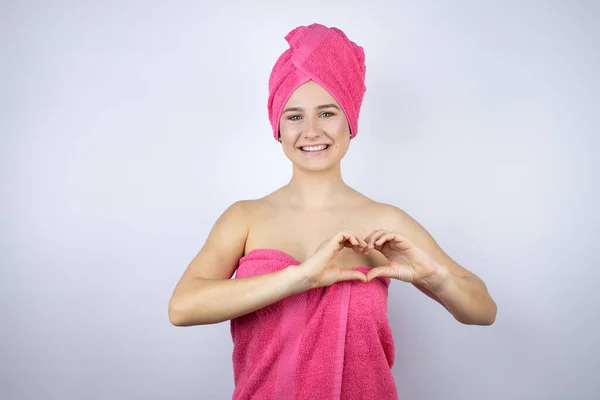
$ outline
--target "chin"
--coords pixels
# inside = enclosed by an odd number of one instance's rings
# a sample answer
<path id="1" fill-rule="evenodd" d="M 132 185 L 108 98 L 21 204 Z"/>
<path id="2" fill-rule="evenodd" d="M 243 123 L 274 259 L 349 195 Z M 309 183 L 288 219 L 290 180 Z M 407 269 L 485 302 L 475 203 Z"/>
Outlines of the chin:
<path id="1" fill-rule="evenodd" d="M 322 172 L 330 170 L 334 167 L 331 166 L 324 166 L 320 167 L 316 166 L 308 166 L 296 165 L 301 169 L 310 172 Z"/>
<path id="2" fill-rule="evenodd" d="M 334 168 L 340 160 L 335 160 L 321 160 L 318 162 L 308 162 L 296 160 L 292 161 L 295 166 L 300 169 L 307 171 L 316 172 L 320 172 L 329 170 Z"/>

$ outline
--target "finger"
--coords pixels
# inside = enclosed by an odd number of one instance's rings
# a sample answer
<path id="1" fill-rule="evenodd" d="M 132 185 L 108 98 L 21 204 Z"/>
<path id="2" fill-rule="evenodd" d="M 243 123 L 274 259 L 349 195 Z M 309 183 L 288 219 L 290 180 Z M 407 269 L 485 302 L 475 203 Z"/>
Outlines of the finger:
<path id="1" fill-rule="evenodd" d="M 343 246 L 350 248 L 358 247 L 359 245 L 358 239 L 352 236 L 350 236 L 343 239 L 341 244 L 343 244 Z"/>
<path id="2" fill-rule="evenodd" d="M 328 241 L 327 246 L 330 250 L 336 253 L 346 247 L 352 247 L 351 240 L 352 235 L 344 231 L 341 231 L 337 233 Z"/>
<path id="3" fill-rule="evenodd" d="M 355 246 L 359 246 L 359 236 L 355 233 L 351 231 L 345 230 L 343 230 L 339 232 L 334 236 L 333 240 L 339 244 L 342 244 L 347 247 Z M 351 244 L 351 246 L 347 246 L 347 242 Z"/>
<path id="4" fill-rule="evenodd" d="M 368 280 L 367 276 L 363 273 L 359 271 L 350 269 L 341 269 L 339 274 L 338 281 L 340 281 L 359 280 L 363 282 L 367 282 Z"/>
<path id="5" fill-rule="evenodd" d="M 344 247 L 354 250 L 355 252 L 357 251 L 361 251 L 361 247 L 359 245 L 355 245 L 355 244 L 349 241 L 345 241 L 344 243 Z"/>
<path id="6" fill-rule="evenodd" d="M 360 236 L 357 235 L 356 237 L 358 244 L 352 249 L 356 252 L 360 254 L 364 254 L 368 252 L 369 251 L 367 242 Z"/>
<path id="7" fill-rule="evenodd" d="M 388 233 L 388 231 L 381 229 L 375 232 L 371 236 L 368 241 L 368 244 L 370 248 L 374 248 L 375 246 L 375 242 L 380 239 L 379 238 Z"/>
<path id="8" fill-rule="evenodd" d="M 381 246 L 385 243 L 389 241 L 393 241 L 396 235 L 396 233 L 392 232 L 387 232 L 389 233 L 385 233 L 375 240 L 374 243 L 375 246 Z"/>
<path id="9" fill-rule="evenodd" d="M 393 239 L 393 241 L 397 248 L 403 251 L 410 249 L 413 246 L 411 242 L 405 237 L 397 233 L 396 233 Z"/>
<path id="10" fill-rule="evenodd" d="M 365 240 L 365 242 L 369 243 L 371 239 L 372 236 L 381 230 L 382 229 L 377 229 L 375 230 L 374 230 L 366 236 L 364 240 Z"/>
<path id="11" fill-rule="evenodd" d="M 361 246 L 359 247 L 355 246 L 351 249 L 357 254 L 367 254 L 369 253 L 369 249 Z"/>
<path id="12" fill-rule="evenodd" d="M 389 266 L 380 266 L 382 267 L 377 267 L 373 268 L 368 271 L 366 276 L 367 276 L 368 281 L 372 281 L 374 279 L 378 277 L 387 277 L 391 278 L 398 279 L 398 275 L 397 271 L 393 268 Z"/>
<path id="13" fill-rule="evenodd" d="M 359 246 L 353 246 L 352 249 L 356 254 L 362 254 L 360 255 L 368 254 L 370 251 L 371 250 L 367 247 L 361 245 Z"/>
<path id="14" fill-rule="evenodd" d="M 402 235 L 396 232 L 389 232 L 387 233 L 393 236 L 386 241 L 394 241 L 398 243 L 405 242 L 403 241 L 408 241 L 408 239 Z"/>
<path id="15" fill-rule="evenodd" d="M 356 238 L 359 244 L 359 246 L 364 248 L 368 247 L 368 245 L 366 241 L 359 235 L 356 235 Z"/>
<path id="16" fill-rule="evenodd" d="M 412 246 L 411 242 L 400 234 L 394 232 L 390 232 L 390 233 L 383 236 L 374 244 L 379 251 L 385 244 L 392 246 L 389 248 L 397 251 L 404 252 L 410 249 Z"/>

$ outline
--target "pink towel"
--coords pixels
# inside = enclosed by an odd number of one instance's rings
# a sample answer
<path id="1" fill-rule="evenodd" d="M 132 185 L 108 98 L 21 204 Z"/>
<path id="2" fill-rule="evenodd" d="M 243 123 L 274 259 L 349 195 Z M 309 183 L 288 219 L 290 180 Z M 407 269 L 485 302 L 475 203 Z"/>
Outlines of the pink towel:
<path id="1" fill-rule="evenodd" d="M 270 75 L 269 86 L 268 113 L 275 139 L 279 140 L 279 120 L 285 104 L 293 92 L 301 85 L 312 80 L 325 89 L 340 105 L 350 125 L 351 138 L 358 134 L 358 122 L 361 105 L 366 91 L 365 84 L 365 56 L 363 48 L 348 39 L 344 32 L 337 28 L 328 28 L 319 24 L 313 24 L 308 26 L 299 26 L 288 33 L 285 38 L 290 46 L 277 60 Z"/>
<path id="2" fill-rule="evenodd" d="M 230 328 L 233 341 L 234 399 L 289 400 L 303 399 L 352 400 L 376 400 L 397 399 L 398 395 L 391 371 L 394 361 L 394 343 L 387 317 L 387 297 L 390 278 L 378 278 L 368 283 L 354 281 L 340 282 L 325 288 L 317 288 L 291 296 L 257 311 L 232 320 Z M 287 254 L 275 249 L 258 249 L 250 252 L 240 260 L 236 278 L 242 278 L 280 270 L 290 265 L 299 265 L 298 261 Z M 363 272 L 369 268 L 359 267 Z"/>

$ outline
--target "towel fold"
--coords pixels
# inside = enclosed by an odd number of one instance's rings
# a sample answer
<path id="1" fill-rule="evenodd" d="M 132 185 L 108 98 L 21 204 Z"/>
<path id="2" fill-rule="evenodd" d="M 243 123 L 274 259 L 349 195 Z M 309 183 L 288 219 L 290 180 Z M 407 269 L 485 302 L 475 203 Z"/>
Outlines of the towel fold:
<path id="1" fill-rule="evenodd" d="M 383 400 L 399 398 L 391 371 L 394 361 L 394 343 L 387 317 L 387 297 L 390 278 L 378 278 L 368 283 L 353 281 L 339 282 L 328 287 L 312 289 L 289 297 L 249 314 L 231 320 L 231 333 L 233 341 L 234 399 L 288 400 L 305 399 Z M 240 260 L 235 278 L 242 278 L 277 271 L 299 263 L 286 253 L 272 249 L 259 249 L 250 252 Z M 366 272 L 367 267 L 359 267 L 355 269 Z"/>
<path id="2" fill-rule="evenodd" d="M 277 60 L 271 72 L 269 80 L 269 88 L 268 111 L 275 139 L 279 140 L 279 125 L 280 117 L 286 102 L 294 91 L 301 85 L 312 80 L 325 89 L 340 105 L 348 121 L 352 138 L 358 133 L 358 121 L 365 90 L 365 74 L 366 70 L 364 49 L 348 39 L 344 32 L 335 27 L 329 28 L 319 24 L 313 24 L 308 26 L 299 26 L 288 33 L 285 38 L 290 46 Z"/>

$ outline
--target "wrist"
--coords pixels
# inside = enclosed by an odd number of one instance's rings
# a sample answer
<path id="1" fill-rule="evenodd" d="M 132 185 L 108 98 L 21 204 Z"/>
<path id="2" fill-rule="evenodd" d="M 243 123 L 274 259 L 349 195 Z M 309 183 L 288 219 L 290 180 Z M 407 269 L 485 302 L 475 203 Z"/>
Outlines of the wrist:
<path id="1" fill-rule="evenodd" d="M 449 269 L 440 264 L 435 263 L 435 272 L 428 277 L 422 280 L 420 285 L 434 294 L 438 296 L 451 290 L 454 283 L 453 279 L 453 275 L 450 273 Z"/>
<path id="2" fill-rule="evenodd" d="M 299 270 L 297 265 L 291 265 L 280 271 L 285 278 L 285 279 L 290 291 L 294 294 L 300 293 L 310 289 L 313 287 L 313 283 Z"/>

